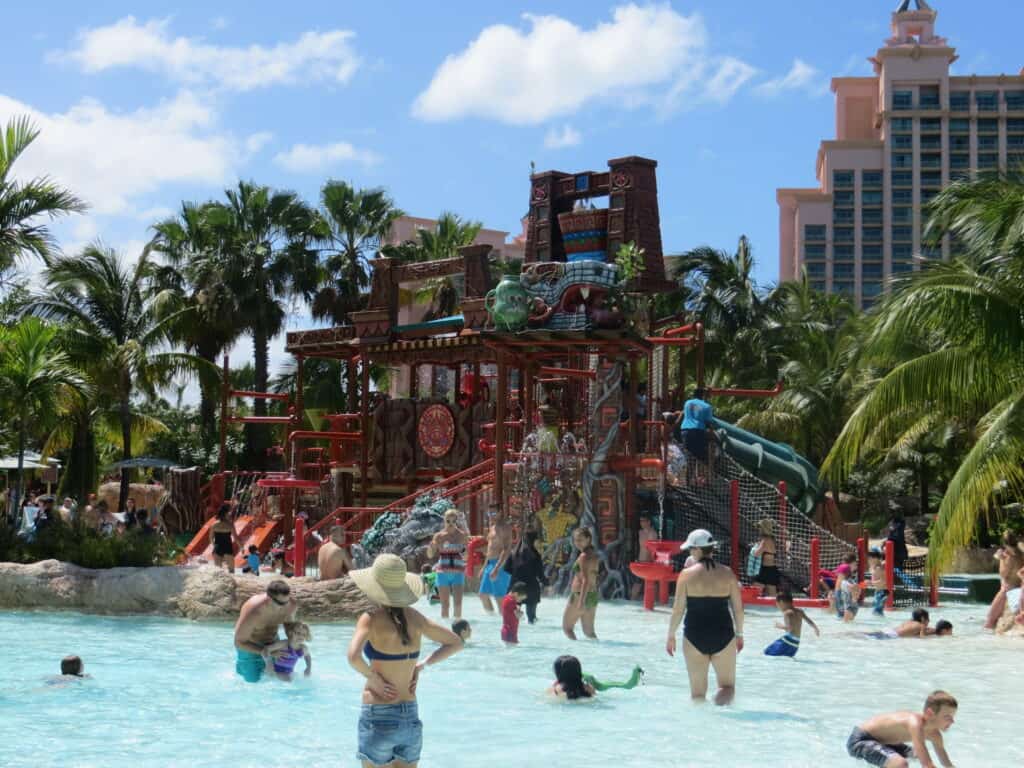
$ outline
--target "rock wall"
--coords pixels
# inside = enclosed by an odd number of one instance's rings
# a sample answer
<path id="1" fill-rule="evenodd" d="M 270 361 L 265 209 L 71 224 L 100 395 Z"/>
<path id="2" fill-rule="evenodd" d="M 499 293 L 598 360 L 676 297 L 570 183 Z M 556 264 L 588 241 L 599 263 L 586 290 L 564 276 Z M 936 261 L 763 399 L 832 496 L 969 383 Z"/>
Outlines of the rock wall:
<path id="1" fill-rule="evenodd" d="M 117 568 L 104 570 L 92 570 L 54 560 L 48 560 L 28 565 L 0 563 L 0 609 L 35 609 L 66 610 L 103 614 L 157 614 L 196 620 L 220 620 L 235 619 L 242 604 L 254 594 L 264 591 L 269 581 L 246 575 L 233 575 L 211 566 L 183 567 Z M 317 622 L 351 620 L 372 606 L 348 578 L 322 582 L 306 578 L 294 578 L 289 580 L 302 619 Z"/>

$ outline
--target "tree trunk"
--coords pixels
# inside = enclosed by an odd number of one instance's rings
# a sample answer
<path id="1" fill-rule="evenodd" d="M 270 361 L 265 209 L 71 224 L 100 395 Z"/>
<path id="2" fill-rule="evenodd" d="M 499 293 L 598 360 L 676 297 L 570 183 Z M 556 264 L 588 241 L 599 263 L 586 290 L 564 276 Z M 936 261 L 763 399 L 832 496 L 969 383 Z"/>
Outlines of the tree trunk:
<path id="1" fill-rule="evenodd" d="M 929 481 L 927 467 L 922 466 L 919 470 L 920 514 L 925 515 L 929 514 Z"/>
<path id="2" fill-rule="evenodd" d="M 220 392 L 201 385 L 200 390 L 200 400 L 199 411 L 202 442 L 205 451 L 209 453 L 218 440 L 217 423 L 217 408 L 220 402 Z M 219 350 L 201 345 L 196 350 L 198 356 L 215 367 Z"/>
<path id="3" fill-rule="evenodd" d="M 132 458 L 131 434 L 131 408 L 129 396 L 123 396 L 119 408 L 119 418 L 121 426 L 123 447 L 122 460 L 128 460 Z M 121 474 L 118 511 L 124 511 L 129 494 L 129 490 L 131 470 L 127 468 L 122 468 Z"/>
<path id="4" fill-rule="evenodd" d="M 24 493 L 24 455 L 26 438 L 24 420 L 19 418 L 17 477 L 16 493 L 9 512 L 9 519 L 14 520 L 19 520 L 19 509 Z"/>
<path id="5" fill-rule="evenodd" d="M 262 318 L 258 318 L 253 329 L 254 368 L 255 390 L 261 392 L 266 392 L 268 387 L 268 346 L 269 342 Z M 266 451 L 270 444 L 268 426 L 255 424 L 246 424 L 247 446 L 250 464 L 249 469 L 262 471 L 267 465 Z M 257 416 L 267 416 L 267 401 L 263 399 L 255 399 L 253 413 Z"/>
<path id="6" fill-rule="evenodd" d="M 63 474 L 58 495 L 62 497 L 68 496 L 78 499 L 86 499 L 88 494 L 96 491 L 98 478 L 95 436 L 90 423 L 88 413 L 75 417 L 74 431 L 70 448 L 68 464 Z"/>

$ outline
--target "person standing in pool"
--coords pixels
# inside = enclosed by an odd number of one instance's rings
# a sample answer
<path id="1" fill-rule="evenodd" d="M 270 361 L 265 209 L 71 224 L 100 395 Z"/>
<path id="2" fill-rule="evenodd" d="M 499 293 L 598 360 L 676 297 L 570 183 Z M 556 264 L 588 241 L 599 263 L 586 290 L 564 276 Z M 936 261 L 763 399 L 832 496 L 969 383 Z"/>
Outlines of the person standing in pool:
<path id="1" fill-rule="evenodd" d="M 434 568 L 442 618 L 449 618 L 449 603 L 453 603 L 455 620 L 461 619 L 465 574 L 465 557 L 468 535 L 459 525 L 459 513 L 457 509 L 451 508 L 444 512 L 444 528 L 435 534 L 428 547 L 427 558 L 438 558 Z"/>
<path id="2" fill-rule="evenodd" d="M 530 624 L 534 624 L 536 620 L 536 608 L 541 599 L 542 587 L 547 584 L 542 557 L 535 547 L 538 537 L 537 531 L 527 531 L 521 545 L 509 559 L 507 567 L 513 582 L 523 582 L 527 589 L 525 605 L 527 619 Z"/>
<path id="3" fill-rule="evenodd" d="M 349 574 L 359 589 L 379 607 L 360 615 L 346 655 L 349 665 L 367 679 L 362 694 L 362 709 L 358 724 L 358 758 L 364 768 L 391 766 L 395 768 L 413 768 L 420 759 L 423 727 L 418 715 L 416 691 L 419 676 L 424 668 L 441 662 L 463 648 L 460 636 L 427 618 L 412 607 L 422 594 L 423 584 L 419 575 L 407 573 L 404 560 L 393 554 L 378 555 L 371 568 L 355 570 Z M 424 661 L 418 661 L 423 636 L 440 644 Z"/>
<path id="4" fill-rule="evenodd" d="M 775 597 L 780 581 L 780 575 L 776 563 L 777 543 L 774 531 L 774 521 L 768 517 L 757 522 L 757 527 L 761 537 L 751 552 L 751 556 L 757 558 L 760 563 L 760 568 L 754 579 L 754 586 L 764 586 L 764 595 Z"/>
<path id="5" fill-rule="evenodd" d="M 673 657 L 676 650 L 676 635 L 680 623 L 684 622 L 683 652 L 689 678 L 692 700 L 704 701 L 708 687 L 709 666 L 713 666 L 719 688 L 714 699 L 716 705 L 730 704 L 735 694 L 737 653 L 743 650 L 743 608 L 738 582 L 730 569 L 718 566 L 713 559 L 716 543 L 707 530 L 698 529 L 691 532 L 682 548 L 689 550 L 696 563 L 682 571 L 677 578 L 675 600 L 666 643 L 666 651 Z"/>
<path id="6" fill-rule="evenodd" d="M 596 640 L 595 624 L 596 612 L 599 603 L 598 584 L 598 575 L 600 560 L 593 546 L 593 535 L 590 530 L 581 526 L 574 530 L 572 535 L 573 545 L 581 552 L 572 567 L 573 577 L 570 596 L 567 602 L 563 616 L 563 631 L 569 639 L 577 640 L 574 629 L 577 622 L 581 623 L 584 636 Z"/>
<path id="7" fill-rule="evenodd" d="M 236 671 L 247 682 L 259 682 L 265 671 L 264 649 L 278 641 L 278 628 L 285 623 L 295 622 L 297 603 L 291 598 L 289 585 L 283 579 L 274 579 L 267 587 L 265 594 L 254 595 L 243 604 L 235 626 L 234 641 L 236 649 Z M 283 651 L 277 650 L 272 655 L 282 655 Z"/>
<path id="8" fill-rule="evenodd" d="M 799 649 L 803 622 L 806 621 L 814 630 L 816 635 L 820 637 L 820 630 L 810 617 L 802 610 L 795 607 L 792 594 L 787 591 L 779 593 L 776 597 L 776 605 L 782 613 L 784 623 L 776 623 L 776 627 L 785 631 L 784 635 L 765 648 L 764 654 L 770 656 L 795 657 Z"/>
<path id="9" fill-rule="evenodd" d="M 324 542 L 319 549 L 317 558 L 318 564 L 318 580 L 323 581 L 337 579 L 347 574 L 354 566 L 351 556 L 345 545 L 345 529 L 339 525 L 331 527 L 328 541 Z"/>
<path id="10" fill-rule="evenodd" d="M 234 573 L 236 551 L 240 551 L 242 547 L 233 523 L 230 518 L 231 506 L 230 502 L 223 502 L 217 512 L 217 519 L 210 531 L 214 564 L 218 568 L 226 566 L 229 573 Z"/>
<path id="11" fill-rule="evenodd" d="M 484 610 L 491 614 L 496 608 L 491 602 L 490 595 L 499 603 L 506 593 L 511 580 L 511 575 L 505 571 L 504 566 L 511 552 L 513 543 L 513 530 L 504 518 L 500 508 L 494 508 L 489 512 L 490 523 L 487 539 L 486 562 L 480 577 L 479 594 Z"/>

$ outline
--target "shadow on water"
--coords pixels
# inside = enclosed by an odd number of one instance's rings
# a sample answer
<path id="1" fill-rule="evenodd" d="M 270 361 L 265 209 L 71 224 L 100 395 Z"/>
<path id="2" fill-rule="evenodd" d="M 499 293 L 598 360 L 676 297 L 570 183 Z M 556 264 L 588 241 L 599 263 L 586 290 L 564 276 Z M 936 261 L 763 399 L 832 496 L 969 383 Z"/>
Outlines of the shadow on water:
<path id="1" fill-rule="evenodd" d="M 776 711 L 744 710 L 721 709 L 723 716 L 738 720 L 761 723 L 766 722 L 785 722 L 810 724 L 816 722 L 814 719 Z"/>

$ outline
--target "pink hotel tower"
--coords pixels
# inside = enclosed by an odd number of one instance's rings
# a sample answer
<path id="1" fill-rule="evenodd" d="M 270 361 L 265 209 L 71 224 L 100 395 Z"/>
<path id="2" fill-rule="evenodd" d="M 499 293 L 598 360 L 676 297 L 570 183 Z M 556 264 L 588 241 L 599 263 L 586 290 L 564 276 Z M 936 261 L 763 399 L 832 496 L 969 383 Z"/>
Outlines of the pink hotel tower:
<path id="1" fill-rule="evenodd" d="M 946 184 L 977 171 L 1004 169 L 1024 162 L 1024 69 L 1019 75 L 949 76 L 949 66 L 957 59 L 956 50 L 934 32 L 936 13 L 925 0 L 903 0 L 892 15 L 892 35 L 871 60 L 875 76 L 834 78 L 830 85 L 836 96 L 836 139 L 822 141 L 815 162 L 819 187 L 778 189 L 780 254 L 780 281 L 798 279 L 803 268 L 815 289 L 846 294 L 866 308 L 883 292 L 889 277 L 916 269 L 915 257 L 949 258 L 950 242 L 931 247 L 921 241 L 926 218 L 921 209 Z"/>

